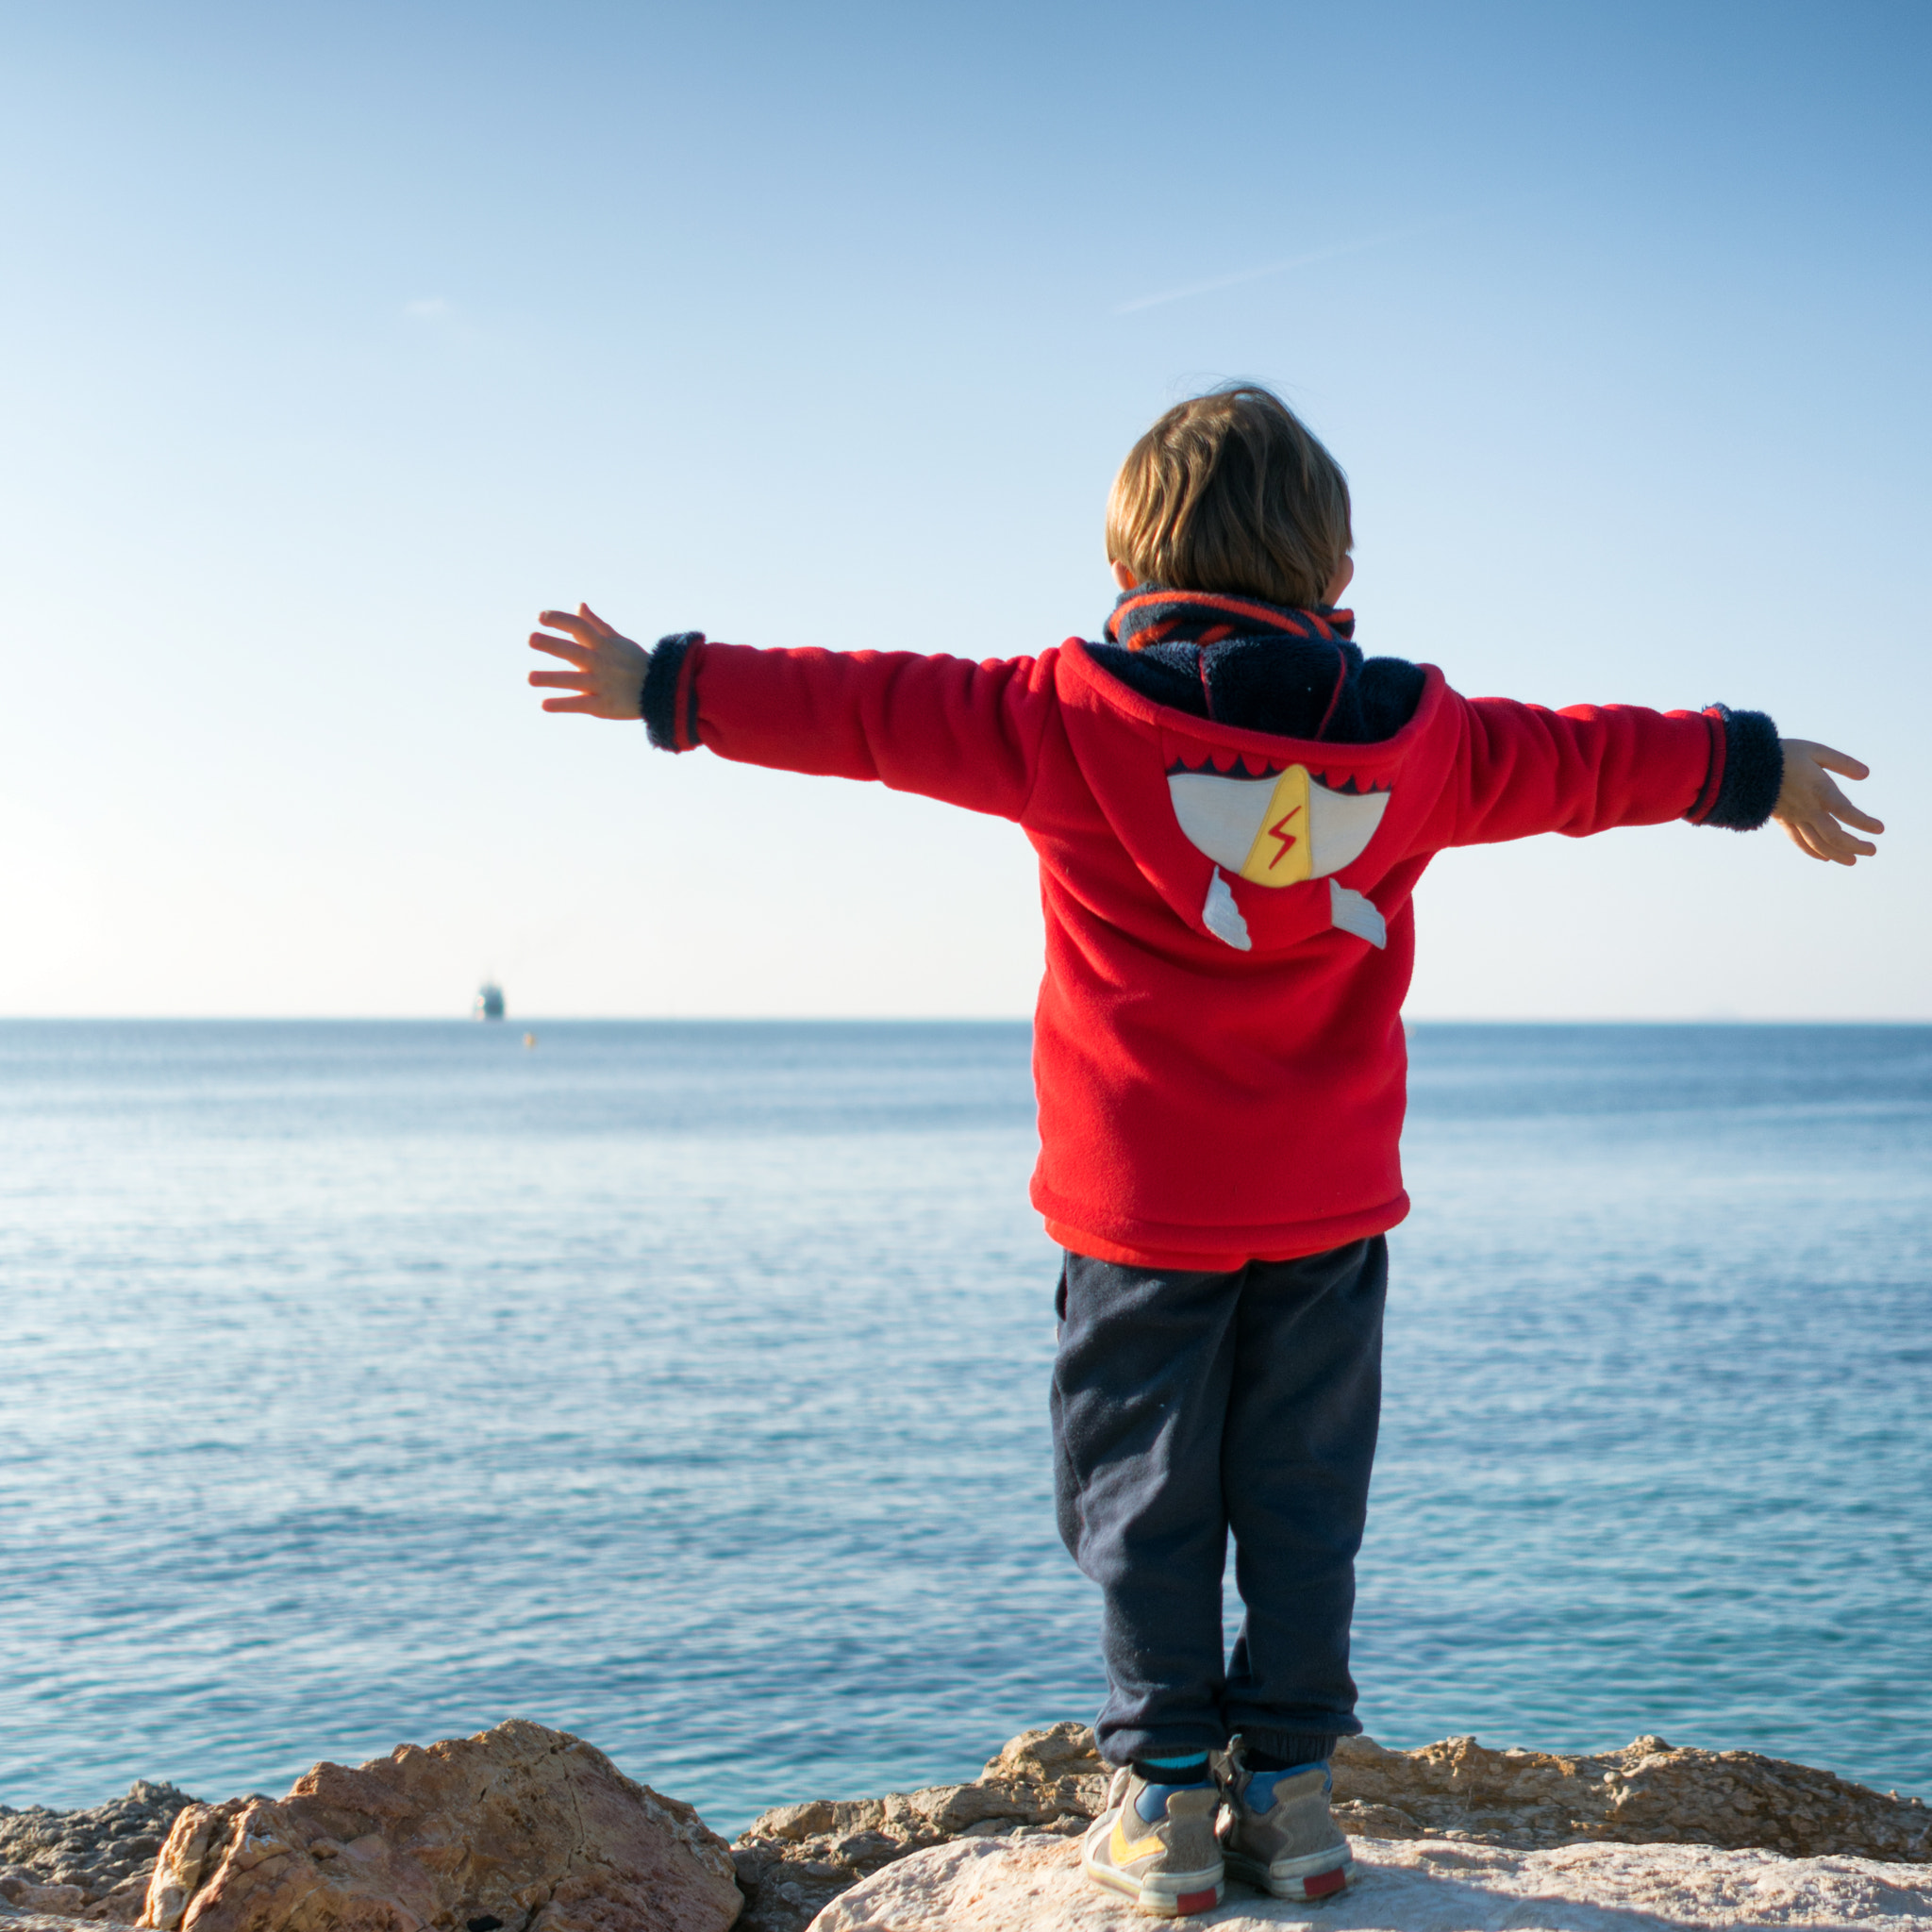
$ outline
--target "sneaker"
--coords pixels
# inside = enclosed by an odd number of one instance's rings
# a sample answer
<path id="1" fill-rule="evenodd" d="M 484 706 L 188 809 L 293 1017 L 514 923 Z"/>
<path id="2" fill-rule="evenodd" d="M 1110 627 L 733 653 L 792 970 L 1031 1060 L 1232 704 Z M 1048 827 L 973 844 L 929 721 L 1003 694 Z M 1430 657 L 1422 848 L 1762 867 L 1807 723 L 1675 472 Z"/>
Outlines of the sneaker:
<path id="1" fill-rule="evenodd" d="M 1150 1786 L 1128 1767 L 1117 1772 L 1106 1807 L 1084 1834 L 1081 1868 L 1091 1882 L 1131 1897 L 1141 1912 L 1163 1917 L 1210 1911 L 1223 1901 L 1224 1861 L 1214 1824 L 1222 1802 L 1220 1790 L 1212 1783 L 1198 1787 L 1150 1787 L 1167 1791 L 1165 1813 L 1151 1823 L 1141 1817 L 1136 1802 Z"/>
<path id="2" fill-rule="evenodd" d="M 1313 1902 L 1341 1892 L 1351 1883 L 1356 1872 L 1348 1841 L 1332 1818 L 1329 1807 L 1331 1781 L 1326 1764 L 1312 1765 L 1277 1775 L 1267 1808 L 1255 1808 L 1247 1796 L 1256 1774 L 1243 1762 L 1241 1739 L 1235 1739 L 1227 1757 L 1224 1787 L 1229 1809 L 1220 1828 L 1227 1874 L 1278 1898 Z"/>

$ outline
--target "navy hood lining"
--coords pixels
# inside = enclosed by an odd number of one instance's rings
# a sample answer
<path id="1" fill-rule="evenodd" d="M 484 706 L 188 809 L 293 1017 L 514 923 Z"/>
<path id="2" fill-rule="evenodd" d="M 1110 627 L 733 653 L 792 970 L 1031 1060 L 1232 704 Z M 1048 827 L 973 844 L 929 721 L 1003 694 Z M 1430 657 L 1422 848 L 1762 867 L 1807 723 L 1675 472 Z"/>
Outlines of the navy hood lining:
<path id="1" fill-rule="evenodd" d="M 1119 597 L 1105 628 L 1107 642 L 1087 647 L 1109 675 L 1158 704 L 1213 722 L 1304 741 L 1363 744 L 1391 737 L 1413 715 L 1423 692 L 1421 669 L 1398 659 L 1364 659 L 1353 641 L 1354 614 L 1341 608 L 1296 609 L 1240 596 L 1139 586 Z"/>

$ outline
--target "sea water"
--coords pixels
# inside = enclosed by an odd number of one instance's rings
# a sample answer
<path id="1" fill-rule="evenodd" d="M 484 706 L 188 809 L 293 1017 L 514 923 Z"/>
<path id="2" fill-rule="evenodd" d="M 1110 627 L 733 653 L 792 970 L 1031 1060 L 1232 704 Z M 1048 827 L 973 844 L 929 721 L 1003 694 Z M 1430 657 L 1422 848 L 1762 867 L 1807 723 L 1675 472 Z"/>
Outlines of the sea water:
<path id="1" fill-rule="evenodd" d="M 215 1798 L 521 1715 L 579 1733 L 728 1832 L 767 1804 L 961 1779 L 1019 1728 L 1097 1708 L 1096 1601 L 1054 1536 L 1046 1414 L 1056 1257 L 1024 1201 L 1035 1140 L 1024 1025 L 553 1024 L 517 1024 L 11 1023 L 0 1027 L 0 1804 L 92 1804 L 145 1775 Z M 1790 1756 L 1881 1787 L 1932 1792 L 1932 1027 L 1418 1026 L 1406 1160 L 1416 1212 L 1392 1237 L 1387 1388 L 1354 1651 L 1367 1728 L 1394 1746 L 1472 1732 L 1492 1745 L 1612 1748 L 1639 1734 Z"/>

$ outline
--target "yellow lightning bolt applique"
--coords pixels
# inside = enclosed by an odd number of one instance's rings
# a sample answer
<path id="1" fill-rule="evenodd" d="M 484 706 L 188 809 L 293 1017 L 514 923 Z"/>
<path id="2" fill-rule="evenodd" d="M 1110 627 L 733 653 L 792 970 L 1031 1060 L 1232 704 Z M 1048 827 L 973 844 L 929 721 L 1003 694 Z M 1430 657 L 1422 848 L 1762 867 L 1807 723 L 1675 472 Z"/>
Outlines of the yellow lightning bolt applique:
<path id="1" fill-rule="evenodd" d="M 1306 767 L 1293 764 L 1280 774 L 1262 818 L 1261 826 L 1240 870 L 1241 877 L 1263 886 L 1279 887 L 1305 880 L 1311 875 L 1311 847 L 1308 807 L 1309 776 Z"/>

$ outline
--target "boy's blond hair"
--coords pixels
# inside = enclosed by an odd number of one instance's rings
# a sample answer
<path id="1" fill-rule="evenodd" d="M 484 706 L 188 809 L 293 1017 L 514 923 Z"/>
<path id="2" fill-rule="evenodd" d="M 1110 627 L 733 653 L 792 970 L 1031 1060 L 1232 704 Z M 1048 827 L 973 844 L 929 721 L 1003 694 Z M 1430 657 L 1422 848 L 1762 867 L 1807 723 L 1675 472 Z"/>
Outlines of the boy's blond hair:
<path id="1" fill-rule="evenodd" d="M 1108 504 L 1107 539 L 1109 560 L 1125 564 L 1141 581 L 1178 590 L 1244 594 L 1297 608 L 1319 606 L 1353 545 L 1349 496 L 1345 475 L 1319 441 L 1271 391 L 1254 384 L 1231 384 L 1178 405 L 1166 412 L 1135 444 L 1116 478 Z"/>

